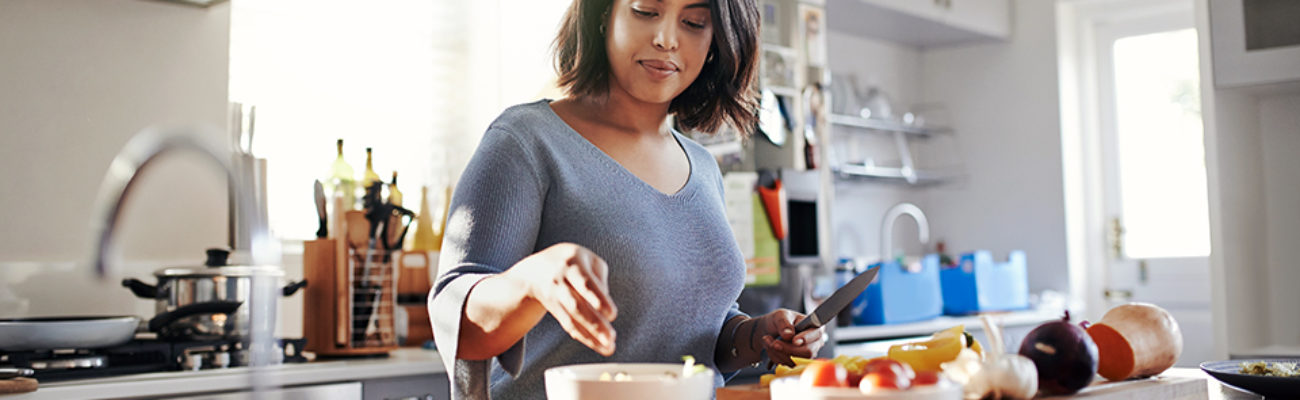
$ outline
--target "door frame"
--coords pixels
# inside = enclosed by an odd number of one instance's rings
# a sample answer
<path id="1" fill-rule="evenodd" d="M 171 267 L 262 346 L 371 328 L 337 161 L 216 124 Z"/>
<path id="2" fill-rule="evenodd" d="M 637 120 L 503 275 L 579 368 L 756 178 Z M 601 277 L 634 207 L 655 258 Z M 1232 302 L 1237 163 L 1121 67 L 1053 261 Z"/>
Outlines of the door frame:
<path id="1" fill-rule="evenodd" d="M 1110 259 L 1108 235 L 1110 218 L 1106 214 L 1105 182 L 1108 174 L 1104 157 L 1107 151 L 1102 132 L 1103 113 L 1113 120 L 1113 111 L 1103 111 L 1103 100 L 1107 94 L 1099 90 L 1102 73 L 1099 69 L 1098 34 L 1109 25 L 1148 18 L 1154 15 L 1181 13 L 1190 16 L 1195 12 L 1192 0 L 1152 0 L 1140 2 L 1121 0 L 1058 0 L 1058 62 L 1060 74 L 1062 151 L 1067 223 L 1067 248 L 1071 280 L 1071 308 L 1079 310 L 1085 318 L 1098 319 L 1108 309 L 1106 298 L 1101 294 L 1108 284 L 1109 276 L 1106 266 Z M 1194 20 L 1189 17 L 1190 27 L 1195 27 Z"/>

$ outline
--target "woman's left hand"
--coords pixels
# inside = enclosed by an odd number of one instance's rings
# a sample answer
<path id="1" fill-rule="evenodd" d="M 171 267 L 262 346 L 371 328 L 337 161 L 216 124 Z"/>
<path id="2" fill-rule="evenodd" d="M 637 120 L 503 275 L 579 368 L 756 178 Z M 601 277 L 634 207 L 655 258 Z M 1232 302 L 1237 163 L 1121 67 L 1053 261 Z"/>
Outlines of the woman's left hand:
<path id="1" fill-rule="evenodd" d="M 796 365 L 790 357 L 812 358 L 823 346 L 827 337 L 824 327 L 800 332 L 794 332 L 794 324 L 798 321 L 803 319 L 804 315 L 788 309 L 780 309 L 756 318 L 756 333 L 761 336 L 760 342 L 763 346 L 772 362 L 792 367 Z"/>

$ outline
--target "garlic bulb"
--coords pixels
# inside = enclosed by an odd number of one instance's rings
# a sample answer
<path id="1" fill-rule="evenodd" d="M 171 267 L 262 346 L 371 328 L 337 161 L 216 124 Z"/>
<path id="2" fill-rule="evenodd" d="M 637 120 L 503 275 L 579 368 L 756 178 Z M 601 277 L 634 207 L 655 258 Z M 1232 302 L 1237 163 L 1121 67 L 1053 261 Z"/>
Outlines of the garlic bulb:
<path id="1" fill-rule="evenodd" d="M 1036 367 L 1030 359 L 1016 354 L 1005 354 L 1001 334 L 1000 328 L 991 322 L 988 316 L 983 316 L 982 321 L 989 338 L 991 346 L 987 354 L 988 358 L 981 362 L 979 354 L 969 349 L 963 349 L 956 359 L 941 365 L 946 376 L 964 387 L 965 399 L 1030 399 L 1036 394 L 1038 383 Z"/>

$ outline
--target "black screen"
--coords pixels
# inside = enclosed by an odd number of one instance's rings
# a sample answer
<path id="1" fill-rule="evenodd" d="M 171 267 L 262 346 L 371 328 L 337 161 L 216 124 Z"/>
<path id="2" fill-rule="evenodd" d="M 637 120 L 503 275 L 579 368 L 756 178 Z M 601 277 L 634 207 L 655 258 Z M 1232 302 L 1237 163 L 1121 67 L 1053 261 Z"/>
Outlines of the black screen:
<path id="1" fill-rule="evenodd" d="M 789 231 L 787 235 L 788 245 L 788 256 L 793 257 L 816 257 L 818 253 L 818 236 L 816 203 L 811 201 L 791 200 L 787 202 L 788 226 Z"/>

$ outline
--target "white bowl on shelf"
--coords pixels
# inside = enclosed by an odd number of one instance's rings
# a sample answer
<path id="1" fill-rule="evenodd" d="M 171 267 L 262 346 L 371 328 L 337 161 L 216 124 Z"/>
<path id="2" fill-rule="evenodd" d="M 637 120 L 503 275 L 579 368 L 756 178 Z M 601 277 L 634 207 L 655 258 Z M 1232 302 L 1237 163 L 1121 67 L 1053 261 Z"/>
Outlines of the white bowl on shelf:
<path id="1" fill-rule="evenodd" d="M 771 383 L 770 390 L 772 399 L 829 400 L 957 400 L 963 399 L 963 390 L 961 386 L 944 380 L 938 384 L 913 387 L 907 390 L 883 390 L 868 394 L 864 394 L 857 387 L 851 388 L 807 387 L 802 385 L 798 376 L 774 379 Z"/>
<path id="2" fill-rule="evenodd" d="M 544 373 L 547 400 L 708 400 L 714 397 L 714 372 L 710 369 L 682 378 L 683 363 L 599 363 L 562 366 L 547 369 Z M 613 380 L 620 372 L 625 373 L 630 380 Z M 602 380 L 603 374 L 607 374 L 607 380 Z"/>

